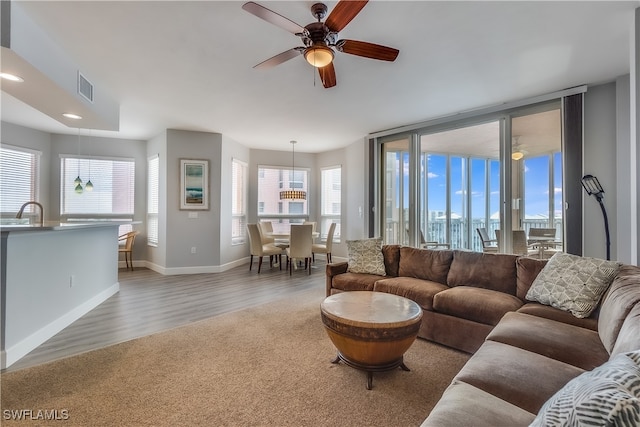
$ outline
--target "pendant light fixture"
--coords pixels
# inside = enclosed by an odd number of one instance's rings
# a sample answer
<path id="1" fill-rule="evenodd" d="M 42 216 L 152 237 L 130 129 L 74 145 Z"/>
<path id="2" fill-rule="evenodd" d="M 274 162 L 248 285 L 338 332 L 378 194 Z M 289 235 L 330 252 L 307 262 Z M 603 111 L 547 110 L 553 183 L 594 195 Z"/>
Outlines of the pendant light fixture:
<path id="1" fill-rule="evenodd" d="M 285 190 L 280 192 L 280 200 L 306 200 L 306 192 L 302 190 L 295 190 L 292 185 L 295 178 L 295 145 L 298 141 L 293 140 L 289 142 L 292 144 L 292 171 L 291 178 L 289 181 L 290 190 Z"/>
<path id="2" fill-rule="evenodd" d="M 82 179 L 80 177 L 80 128 L 78 128 L 78 139 L 77 152 L 78 156 L 77 157 L 78 173 L 77 177 L 74 181 L 75 187 L 74 189 L 76 193 L 81 194 L 83 191 L 82 183 Z"/>
<path id="3" fill-rule="evenodd" d="M 88 180 L 85 186 L 85 190 L 89 192 L 93 191 L 93 184 L 91 181 L 91 159 L 89 159 L 89 165 Z M 91 138 L 91 131 L 89 131 L 89 135 Z"/>

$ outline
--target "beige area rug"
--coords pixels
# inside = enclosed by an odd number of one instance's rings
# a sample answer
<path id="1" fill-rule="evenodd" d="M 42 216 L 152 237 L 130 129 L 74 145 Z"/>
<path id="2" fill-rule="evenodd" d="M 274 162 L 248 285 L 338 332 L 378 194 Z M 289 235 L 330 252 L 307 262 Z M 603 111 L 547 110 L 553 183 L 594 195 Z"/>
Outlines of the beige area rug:
<path id="1" fill-rule="evenodd" d="M 330 364 L 336 353 L 321 323 L 319 306 L 324 296 L 323 289 L 304 292 L 291 298 L 223 315 L 164 332 L 38 366 L 1 375 L 1 425 L 111 426 L 416 426 L 424 420 L 451 380 L 468 358 L 466 354 L 418 339 L 405 355 L 405 362 L 411 371 L 396 370 L 374 374 L 372 390 L 366 390 L 366 374 L 343 364 Z M 12 421 L 8 411 L 17 411 L 30 418 L 46 418 L 44 411 L 64 419 L 55 421 Z"/>

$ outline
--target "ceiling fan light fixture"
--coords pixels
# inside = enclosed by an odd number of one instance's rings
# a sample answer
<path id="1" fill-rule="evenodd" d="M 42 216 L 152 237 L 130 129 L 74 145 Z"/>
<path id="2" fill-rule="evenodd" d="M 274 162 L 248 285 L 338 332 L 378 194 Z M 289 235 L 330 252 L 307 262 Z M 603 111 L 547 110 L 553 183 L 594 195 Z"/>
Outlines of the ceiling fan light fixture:
<path id="1" fill-rule="evenodd" d="M 305 49 L 304 56 L 308 63 L 313 66 L 317 68 L 321 68 L 327 66 L 332 62 L 334 57 L 334 53 L 332 49 L 326 46 L 320 45 L 314 45 Z"/>
<path id="2" fill-rule="evenodd" d="M 516 161 L 520 160 L 524 157 L 524 153 L 521 151 L 516 151 L 512 153 L 512 159 Z"/>

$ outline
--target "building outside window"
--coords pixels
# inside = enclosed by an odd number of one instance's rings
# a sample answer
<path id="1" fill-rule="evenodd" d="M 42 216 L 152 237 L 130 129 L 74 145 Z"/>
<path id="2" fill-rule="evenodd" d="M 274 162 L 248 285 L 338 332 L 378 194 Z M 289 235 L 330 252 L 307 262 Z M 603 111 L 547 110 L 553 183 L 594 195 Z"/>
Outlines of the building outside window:
<path id="1" fill-rule="evenodd" d="M 301 190 L 308 193 L 309 179 L 309 171 L 305 169 L 297 169 L 293 171 L 289 168 L 285 168 L 270 166 L 258 166 L 258 216 L 260 221 L 271 221 L 275 232 L 287 233 L 291 224 L 300 224 L 309 218 L 308 196 L 306 200 L 280 200 L 280 191 L 290 189 Z"/>

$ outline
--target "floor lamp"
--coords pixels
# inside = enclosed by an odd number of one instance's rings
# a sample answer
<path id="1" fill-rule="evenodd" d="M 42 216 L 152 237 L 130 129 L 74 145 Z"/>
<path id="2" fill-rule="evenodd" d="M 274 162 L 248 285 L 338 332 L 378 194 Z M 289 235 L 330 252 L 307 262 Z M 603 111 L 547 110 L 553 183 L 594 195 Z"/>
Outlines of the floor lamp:
<path id="1" fill-rule="evenodd" d="M 606 240 L 606 259 L 610 261 L 610 236 L 609 232 L 608 219 L 605 207 L 603 201 L 604 190 L 596 177 L 592 175 L 585 175 L 582 179 L 582 185 L 588 194 L 589 195 L 593 195 L 597 200 L 600 205 L 603 214 L 605 230 Z"/>

